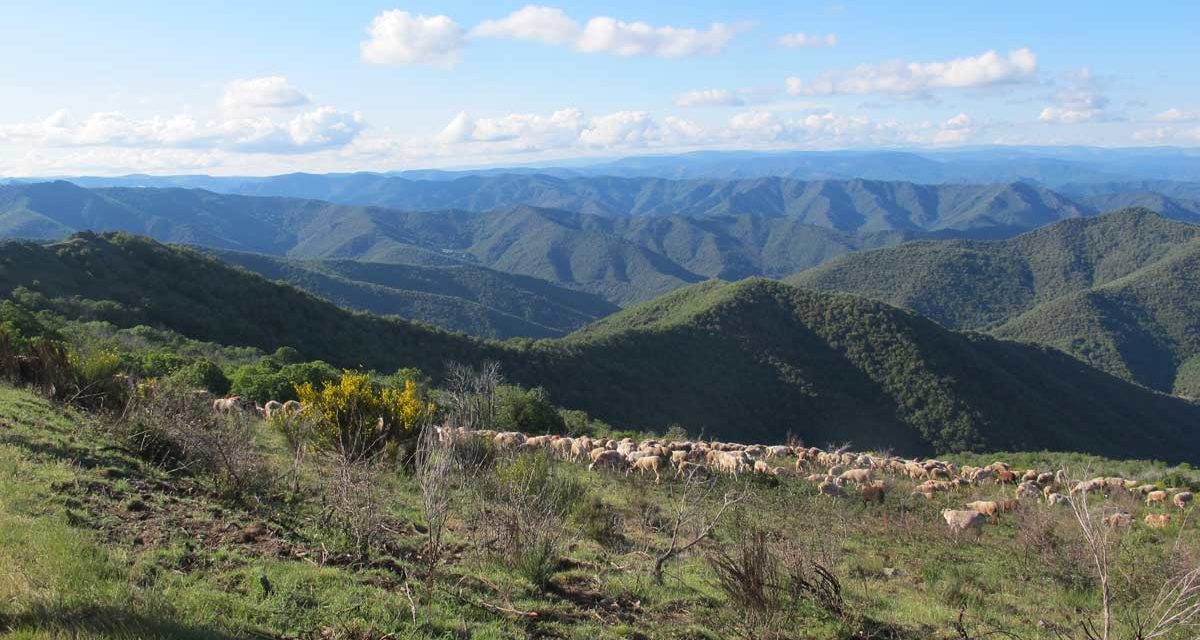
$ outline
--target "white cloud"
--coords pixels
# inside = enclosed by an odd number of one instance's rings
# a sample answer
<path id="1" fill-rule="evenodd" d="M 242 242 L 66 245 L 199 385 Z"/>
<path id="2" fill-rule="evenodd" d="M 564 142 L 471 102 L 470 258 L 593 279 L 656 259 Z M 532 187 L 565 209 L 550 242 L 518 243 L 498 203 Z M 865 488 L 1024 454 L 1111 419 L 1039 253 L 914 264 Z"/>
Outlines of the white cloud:
<path id="1" fill-rule="evenodd" d="M 740 28 L 720 23 L 713 23 L 708 30 L 684 29 L 672 27 L 654 27 L 642 22 L 627 23 L 607 17 L 596 17 L 589 20 L 575 46 L 581 51 L 595 53 L 609 53 L 621 56 L 650 55 L 669 58 L 705 54 L 713 55 L 721 52 Z"/>
<path id="2" fill-rule="evenodd" d="M 463 29 L 446 15 L 427 16 L 398 10 L 388 10 L 375 17 L 367 31 L 370 39 L 359 44 L 362 61 L 378 65 L 427 65 L 452 69 L 459 61 L 465 38 Z"/>
<path id="3" fill-rule="evenodd" d="M 782 46 L 790 48 L 823 48 L 836 46 L 838 39 L 836 35 L 831 33 L 825 35 L 809 34 L 801 32 L 782 36 L 778 39 L 778 43 Z"/>
<path id="4" fill-rule="evenodd" d="M 636 111 L 623 111 L 593 118 L 588 128 L 581 132 L 579 138 L 581 143 L 588 146 L 611 147 L 642 146 L 647 142 L 657 137 L 658 127 L 648 112 Z"/>
<path id="5" fill-rule="evenodd" d="M 1100 85 L 1089 69 L 1085 68 L 1070 77 L 1066 86 L 1050 97 L 1054 105 L 1045 107 L 1039 115 L 1039 120 L 1046 122 L 1068 124 L 1113 119 L 1108 111 L 1109 99 L 1102 94 Z"/>
<path id="6" fill-rule="evenodd" d="M 713 22 L 706 30 L 668 26 L 653 26 L 643 22 L 626 22 L 605 16 L 592 17 L 584 25 L 572 18 L 560 9 L 543 6 L 528 5 L 500 19 L 483 21 L 470 32 L 473 37 L 496 37 L 535 41 L 554 45 L 569 46 L 584 53 L 602 53 L 628 57 L 646 55 L 670 58 L 720 53 L 744 26 Z"/>
<path id="7" fill-rule="evenodd" d="M 311 101 L 308 95 L 291 85 L 284 76 L 268 76 L 251 79 L 238 79 L 227 84 L 221 103 L 222 108 L 231 111 L 242 111 L 260 109 L 282 109 L 307 105 Z"/>
<path id="8" fill-rule="evenodd" d="M 862 65 L 850 70 L 822 74 L 812 81 L 805 81 L 797 77 L 789 77 L 786 82 L 788 91 L 793 95 L 880 94 L 892 94 L 902 96 L 922 96 L 939 89 L 967 89 L 1025 82 L 1033 79 L 1037 71 L 1037 55 L 1029 49 L 1016 49 L 1003 56 L 992 50 L 976 56 L 936 62 L 907 62 L 896 60 L 877 65 Z"/>
<path id="9" fill-rule="evenodd" d="M 473 123 L 468 113 L 464 111 L 457 114 L 443 129 L 437 137 L 438 141 L 444 144 L 450 144 L 464 142 L 470 140 L 473 132 Z"/>
<path id="10" fill-rule="evenodd" d="M 693 91 L 677 95 L 674 100 L 674 104 L 679 107 L 729 106 L 740 106 L 744 104 L 743 100 L 728 90 L 722 89 L 710 89 Z"/>
<path id="11" fill-rule="evenodd" d="M 960 113 L 943 122 L 939 129 L 932 139 L 934 145 L 952 145 L 965 143 L 970 137 L 976 133 L 976 129 L 971 118 L 965 113 Z"/>
<path id="12" fill-rule="evenodd" d="M 4 126 L 0 125 L 0 141 L 18 141 L 44 147 L 72 147 L 216 149 L 238 152 L 254 152 L 288 154 L 313 152 L 348 145 L 366 126 L 360 114 L 343 112 L 330 107 L 321 107 L 285 120 L 275 120 L 266 117 L 199 120 L 183 113 L 172 117 L 132 118 L 120 112 L 96 112 L 81 120 L 73 120 L 66 110 L 60 110 L 40 122 Z"/>
<path id="13" fill-rule="evenodd" d="M 1200 121 L 1200 111 L 1188 111 L 1178 108 L 1170 108 L 1155 115 L 1152 120 L 1156 122 L 1176 123 Z"/>
<path id="14" fill-rule="evenodd" d="M 465 112 L 461 112 L 436 136 L 436 141 L 443 145 L 450 145 L 468 143 L 487 146 L 498 152 L 532 151 L 541 149 L 570 147 L 575 144 L 584 128 L 584 118 L 581 110 L 574 108 L 557 110 L 549 115 L 512 113 L 506 116 L 474 119 Z"/>
<path id="15" fill-rule="evenodd" d="M 494 37 L 530 40 L 556 45 L 568 44 L 578 37 L 581 30 L 579 23 L 565 14 L 561 9 L 541 6 L 528 5 L 499 20 L 486 20 L 470 30 L 473 37 Z"/>

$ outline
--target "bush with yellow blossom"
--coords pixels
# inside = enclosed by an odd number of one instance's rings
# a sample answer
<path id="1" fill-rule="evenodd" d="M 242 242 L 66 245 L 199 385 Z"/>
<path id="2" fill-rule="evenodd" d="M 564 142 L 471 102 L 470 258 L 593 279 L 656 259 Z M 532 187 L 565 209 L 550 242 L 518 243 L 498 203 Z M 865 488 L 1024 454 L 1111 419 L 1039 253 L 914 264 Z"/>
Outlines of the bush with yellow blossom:
<path id="1" fill-rule="evenodd" d="M 380 451 L 388 444 L 416 436 L 421 426 L 429 422 L 435 414 L 436 405 L 428 399 L 423 389 L 411 380 L 405 382 L 403 389 L 379 386 L 368 374 L 345 370 L 337 381 L 324 382 L 319 390 L 309 382 L 295 388 L 303 408 L 303 416 L 313 424 L 307 438 L 313 447 L 352 459 L 359 459 Z"/>

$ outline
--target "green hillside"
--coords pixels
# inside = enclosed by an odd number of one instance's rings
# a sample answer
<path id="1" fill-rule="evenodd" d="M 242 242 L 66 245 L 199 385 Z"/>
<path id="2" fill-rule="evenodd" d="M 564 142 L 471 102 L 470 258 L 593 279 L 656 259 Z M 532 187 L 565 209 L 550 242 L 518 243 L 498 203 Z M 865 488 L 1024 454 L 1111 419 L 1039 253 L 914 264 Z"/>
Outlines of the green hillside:
<path id="1" fill-rule="evenodd" d="M 57 244 L 10 243 L 0 248 L 0 293 L 14 296 L 24 305 L 83 320 L 105 320 L 123 328 L 140 324 L 169 328 L 190 338 L 270 351 L 285 345 L 338 366 L 364 366 L 386 372 L 413 365 L 437 376 L 447 361 L 498 360 L 511 381 L 544 386 L 557 404 L 582 409 L 617 426 L 660 429 L 676 424 L 720 438 L 748 441 L 781 441 L 789 432 L 812 443 L 845 442 L 912 452 L 1047 448 L 1200 460 L 1193 428 L 1200 423 L 1200 406 L 1150 392 L 1084 365 L 1058 351 L 949 331 L 915 314 L 853 296 L 809 292 L 764 279 L 701 283 L 620 313 L 563 340 L 485 342 L 402 321 L 348 312 L 310 295 L 185 249 L 168 247 L 135 236 L 85 234 Z"/>
<path id="2" fill-rule="evenodd" d="M 1183 248 L 1200 235 L 1200 226 L 1170 220 L 1144 209 L 1131 209 L 1090 219 L 1064 221 L 1005 241 L 922 242 L 852 254 L 787 278 L 787 282 L 807 289 L 851 292 L 914 310 L 951 328 L 985 329 L 994 327 L 1042 303 L 1124 277 Z"/>
<path id="3" fill-rule="evenodd" d="M 616 306 L 596 296 L 559 287 L 535 278 L 510 274 L 466 264 L 442 266 L 418 266 L 343 260 L 300 260 L 229 251 L 203 250 L 228 263 L 248 269 L 273 280 L 281 280 L 347 308 L 382 315 L 393 315 L 476 336 L 490 338 L 562 336 L 617 310 Z"/>
<path id="4" fill-rule="evenodd" d="M 1173 255 L 1124 277 L 1076 294 L 1067 295 L 1043 304 L 1015 318 L 994 331 L 999 336 L 1055 346 L 1098 368 L 1158 390 L 1193 396 L 1190 368 L 1182 369 L 1183 364 L 1200 354 L 1200 239 L 1176 251 Z"/>

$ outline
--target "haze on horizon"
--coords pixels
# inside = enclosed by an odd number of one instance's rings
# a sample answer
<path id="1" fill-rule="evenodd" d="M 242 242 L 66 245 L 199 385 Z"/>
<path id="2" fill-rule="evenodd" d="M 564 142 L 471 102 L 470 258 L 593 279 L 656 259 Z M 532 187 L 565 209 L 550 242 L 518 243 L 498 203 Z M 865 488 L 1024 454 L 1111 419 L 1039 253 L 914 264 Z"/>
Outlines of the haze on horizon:
<path id="1" fill-rule="evenodd" d="M 1193 33 L 1200 5 L 1171 3 L 974 3 L 800 2 L 691 3 L 565 2 L 545 5 L 454 1 L 386 3 L 351 0 L 333 5 L 248 2 L 219 10 L 151 3 L 12 2 L 0 31 L 0 87 L 0 176 L 155 174 L 267 175 L 295 171 L 372 171 L 532 163 L 704 150 L 950 149 L 979 145 L 1199 146 L 1200 142 L 1200 71 L 1186 62 L 1200 55 Z"/>

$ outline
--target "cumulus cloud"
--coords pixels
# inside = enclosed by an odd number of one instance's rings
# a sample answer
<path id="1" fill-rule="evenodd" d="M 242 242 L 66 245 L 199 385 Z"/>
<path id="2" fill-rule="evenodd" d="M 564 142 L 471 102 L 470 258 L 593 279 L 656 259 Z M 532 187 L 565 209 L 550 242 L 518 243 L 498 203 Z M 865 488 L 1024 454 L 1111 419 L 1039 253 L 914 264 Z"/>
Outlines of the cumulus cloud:
<path id="1" fill-rule="evenodd" d="M 45 147 L 84 147 L 216 149 L 238 152 L 256 152 L 285 154 L 313 152 L 347 145 L 365 128 L 361 114 L 344 112 L 330 107 L 320 107 L 284 120 L 275 120 L 267 117 L 200 120 L 185 114 L 170 117 L 134 118 L 119 112 L 96 112 L 81 120 L 74 120 L 66 110 L 60 110 L 38 122 L 0 127 L 0 141 L 19 141 Z"/>
<path id="2" fill-rule="evenodd" d="M 538 41 L 546 44 L 561 45 L 569 44 L 579 36 L 581 28 L 578 22 L 571 18 L 560 9 L 542 6 L 528 5 L 501 19 L 484 21 L 471 30 L 471 35 L 475 37 L 491 37 Z"/>
<path id="3" fill-rule="evenodd" d="M 836 45 L 838 41 L 837 35 L 831 33 L 824 35 L 800 33 L 786 34 L 778 39 L 778 43 L 782 46 L 790 48 L 821 48 L 832 47 Z"/>
<path id="4" fill-rule="evenodd" d="M 311 102 L 310 97 L 291 84 L 284 76 L 268 76 L 259 78 L 235 80 L 227 84 L 221 102 L 222 108 L 231 111 L 243 111 L 261 109 L 283 109 L 307 105 Z"/>
<path id="5" fill-rule="evenodd" d="M 679 107 L 729 106 L 741 106 L 745 102 L 739 97 L 726 89 L 711 89 L 692 91 L 677 95 L 674 100 L 674 104 Z"/>
<path id="6" fill-rule="evenodd" d="M 1100 83 L 1086 67 L 1070 77 L 1066 86 L 1051 96 L 1052 106 L 1045 107 L 1039 115 L 1039 120 L 1046 122 L 1069 124 L 1112 119 L 1112 115 L 1108 111 L 1109 99 L 1102 93 Z"/>
<path id="7" fill-rule="evenodd" d="M 626 22 L 605 16 L 592 17 L 582 24 L 559 9 L 544 6 L 528 5 L 503 18 L 483 22 L 470 31 L 473 37 L 509 38 L 570 47 L 580 52 L 609 54 L 628 57 L 645 55 L 671 58 L 720 53 L 744 26 L 714 22 L 705 30 L 667 26 L 653 26 L 643 22 Z"/>
<path id="8" fill-rule="evenodd" d="M 913 97 L 926 95 L 934 90 L 978 88 L 1031 81 L 1037 73 L 1037 55 L 1025 48 L 1011 51 L 1003 56 L 992 50 L 979 55 L 935 62 L 908 62 L 897 60 L 875 65 L 862 65 L 851 70 L 825 73 L 810 81 L 790 76 L 786 81 L 788 92 L 793 95 L 884 94 Z"/>
<path id="9" fill-rule="evenodd" d="M 450 18 L 444 15 L 427 16 L 398 10 L 388 10 L 376 16 L 368 28 L 369 39 L 360 43 L 360 53 L 362 60 L 370 64 L 383 65 L 426 65 L 444 68 L 453 68 L 459 62 L 465 38 L 464 30 Z"/>
<path id="10" fill-rule="evenodd" d="M 549 115 L 522 113 L 515 113 L 504 116 L 473 119 L 465 112 L 460 112 L 436 137 L 437 142 L 446 145 L 461 143 L 477 143 L 491 146 L 501 152 L 525 151 L 569 147 L 576 143 L 585 126 L 583 112 L 575 108 L 557 110 Z"/>
<path id="11" fill-rule="evenodd" d="M 962 144 L 975 133 L 976 129 L 970 116 L 965 113 L 960 113 L 943 122 L 938 130 L 934 135 L 932 141 L 934 145 L 949 145 Z"/>

